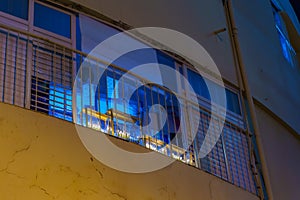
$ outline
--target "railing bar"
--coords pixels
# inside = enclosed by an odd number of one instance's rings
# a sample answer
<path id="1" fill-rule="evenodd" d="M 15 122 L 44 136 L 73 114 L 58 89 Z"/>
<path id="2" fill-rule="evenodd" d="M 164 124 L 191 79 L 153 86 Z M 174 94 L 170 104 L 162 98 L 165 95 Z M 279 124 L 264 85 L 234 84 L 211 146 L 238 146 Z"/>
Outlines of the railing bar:
<path id="1" fill-rule="evenodd" d="M 175 136 L 174 135 L 176 144 L 178 147 L 178 137 L 176 136 L 177 132 L 177 129 L 175 117 L 175 112 L 174 107 L 173 94 L 171 94 L 171 103 L 172 115 L 174 132 Z"/>
<path id="2" fill-rule="evenodd" d="M 173 151 L 171 139 L 170 132 L 170 126 L 168 118 L 168 111 L 167 96 L 165 91 L 164 93 L 164 97 L 165 109 L 167 114 L 166 118 L 167 117 L 166 121 L 167 125 L 167 129 L 168 129 L 167 133 L 169 145 L 170 157 L 173 157 Z M 170 93 L 170 97 L 172 98 L 172 93 Z"/>
<path id="3" fill-rule="evenodd" d="M 89 104 L 90 106 L 94 105 L 92 103 L 92 87 L 91 89 L 92 85 L 92 72 L 91 70 L 92 66 L 89 62 L 89 68 L 88 66 L 89 74 L 89 78 L 88 76 L 89 83 L 89 87 L 88 85 L 89 89 Z M 90 117 L 90 123 L 92 127 L 92 117 Z"/>
<path id="4" fill-rule="evenodd" d="M 116 111 L 117 109 L 117 104 L 116 100 L 117 102 L 116 85 L 116 69 L 113 69 L 113 106 Z M 118 129 L 119 125 L 119 121 L 117 117 L 115 118 L 116 124 L 116 128 L 114 128 L 114 132 L 115 136 L 119 136 Z"/>
<path id="5" fill-rule="evenodd" d="M 38 97 L 37 93 L 38 91 L 38 79 L 39 81 L 38 73 L 35 72 L 37 71 L 35 71 L 34 75 L 35 73 L 35 111 L 37 111 L 37 106 L 38 100 L 37 96 Z M 37 61 L 39 51 L 37 51 L 38 49 L 38 45 L 36 48 L 36 54 L 35 52 L 36 58 L 35 56 L 35 61 Z M 37 63 L 35 63 L 35 69 L 36 70 L 38 71 L 39 65 L 38 67 Z M 39 45 L 39 42 L 38 43 Z"/>
<path id="6" fill-rule="evenodd" d="M 123 104 L 123 112 L 126 113 L 127 113 L 126 110 L 125 94 L 125 78 L 121 78 L 122 82 L 121 87 L 123 88 L 121 88 L 122 93 L 121 97 L 122 95 L 122 101 L 121 101 Z M 124 129 L 123 133 L 125 134 L 122 134 L 126 136 L 124 137 L 128 140 L 130 140 L 130 135 L 127 139 L 127 132 L 128 134 L 127 127 L 127 123 L 128 123 L 125 119 L 124 122 L 124 127 L 123 131 Z M 120 85 L 120 83 L 118 87 L 120 89 L 119 87 Z M 128 103 L 129 104 L 129 100 Z M 127 106 L 129 107 L 129 105 Z"/>
<path id="7" fill-rule="evenodd" d="M 65 67 L 65 55 L 66 57 L 65 47 L 63 50 L 62 65 L 62 81 L 64 96 L 64 105 L 65 109 L 67 107 L 66 102 L 66 94 L 67 96 L 66 92 L 65 83 L 66 85 L 65 80 L 65 72 L 64 74 L 65 70 L 64 71 Z M 64 116 L 66 119 L 66 113 L 64 108 Z"/>
<path id="8" fill-rule="evenodd" d="M 56 60 L 55 56 L 57 51 L 57 45 L 55 44 L 53 44 L 53 52 L 50 54 L 52 55 L 51 58 L 51 81 L 53 85 L 53 91 L 54 97 L 53 99 L 56 103 L 56 99 L 55 96 L 56 98 L 57 89 L 56 74 L 56 70 L 57 68 L 55 66 L 55 58 Z M 54 104 L 53 106 L 55 111 L 57 109 L 55 108 L 59 108 L 58 106 Z"/>
<path id="9" fill-rule="evenodd" d="M 14 82 L 13 87 L 14 85 L 13 92 L 13 106 L 15 103 L 15 98 L 16 92 L 15 94 L 16 79 L 16 69 L 17 65 L 18 51 L 19 35 L 18 33 L 18 36 L 16 40 L 15 51 L 16 52 L 15 55 L 15 59 L 14 74 Z"/>
<path id="10" fill-rule="evenodd" d="M 103 80 L 99 79 L 102 81 L 104 81 L 104 82 L 106 86 L 106 91 L 105 89 L 106 95 L 105 93 L 106 97 L 105 99 L 106 101 L 105 100 L 106 105 L 106 110 L 107 112 L 109 108 L 108 95 L 107 85 L 108 87 L 107 83 L 107 79 Z M 112 124 L 113 126 L 112 119 L 113 121 L 112 117 L 109 121 L 110 126 L 111 130 L 110 130 L 108 130 L 108 134 L 111 134 L 112 134 L 113 130 Z M 103 74 L 105 74 L 105 77 L 104 75 L 105 79 L 108 75 L 108 70 L 105 70 Z M 102 76 L 101 78 L 103 78 Z M 109 132 L 111 131 L 111 133 Z"/>
<path id="11" fill-rule="evenodd" d="M 98 106 L 98 110 L 100 114 L 101 112 L 101 89 L 100 91 L 101 85 L 101 81 L 100 78 L 97 84 L 97 94 Z M 102 128 L 101 126 L 102 122 L 101 124 L 101 119 L 98 119 L 98 122 L 100 126 L 100 131 Z M 104 123 L 105 125 L 105 129 L 107 125 L 106 126 L 106 121 Z M 96 107 L 96 102 L 95 105 Z"/>
<path id="12" fill-rule="evenodd" d="M 140 88 L 137 80 L 134 80 L 136 90 L 137 98 L 137 113 L 139 120 L 139 132 L 141 133 L 139 133 L 141 137 L 144 137 L 143 132 L 143 127 L 142 129 L 143 123 L 143 118 L 141 110 L 142 109 L 141 106 L 139 98 L 140 98 L 139 95 L 139 88 Z"/>
<path id="13" fill-rule="evenodd" d="M 8 31 L 6 35 L 6 39 L 5 54 L 4 68 L 3 73 L 3 92 L 2 99 L 3 103 L 5 99 L 5 91 L 6 91 L 5 89 L 6 77 L 7 57 L 8 42 L 8 38 L 10 33 Z"/>
<path id="14" fill-rule="evenodd" d="M 80 97 L 81 101 L 80 102 L 81 109 L 80 107 L 81 110 L 80 111 L 80 121 L 82 126 L 84 125 L 83 122 L 83 116 L 82 112 L 83 106 L 83 96 L 82 94 Z M 80 77 L 80 89 L 81 95 L 83 91 L 83 75 L 82 73 L 83 67 L 81 67 L 79 68 L 80 72 L 79 72 L 81 76 Z M 82 64 L 82 61 L 83 59 L 81 54 L 80 59 L 80 64 Z M 76 89 L 76 94 L 75 94 L 77 98 L 77 88 Z M 78 111 L 76 109 L 76 115 Z M 77 85 L 75 86 L 77 87 Z M 85 115 L 87 115 L 86 113 Z"/>
<path id="15" fill-rule="evenodd" d="M 142 81 L 142 84 L 141 84 L 144 91 L 144 98 L 145 106 L 144 104 L 145 110 L 145 112 L 143 114 L 142 112 L 143 119 L 144 117 L 145 116 L 146 124 L 148 125 L 149 123 L 149 111 L 148 107 L 147 94 L 146 90 L 145 83 L 146 82 Z M 148 127 L 147 125 L 147 129 L 146 131 L 148 132 L 144 133 L 144 134 L 145 139 L 148 133 L 149 135 L 149 125 Z M 146 145 L 146 140 L 145 142 L 145 147 Z M 146 115 L 144 114 L 145 113 L 146 113 Z M 144 131 L 144 128 L 143 129 Z M 150 149 L 150 146 L 149 147 Z"/>
<path id="16" fill-rule="evenodd" d="M 158 121 L 159 119 L 159 124 L 162 125 L 162 121 L 161 117 L 157 117 L 159 118 Z M 158 94 L 158 102 L 160 105 L 161 102 L 160 101 L 159 92 Z M 161 131 L 162 141 L 163 139 L 163 126 L 162 128 L 162 133 Z M 156 133 L 156 135 L 157 135 L 157 134 Z M 156 136 L 156 138 L 157 138 L 157 137 Z M 164 147 L 164 149 L 165 149 L 165 148 Z"/>

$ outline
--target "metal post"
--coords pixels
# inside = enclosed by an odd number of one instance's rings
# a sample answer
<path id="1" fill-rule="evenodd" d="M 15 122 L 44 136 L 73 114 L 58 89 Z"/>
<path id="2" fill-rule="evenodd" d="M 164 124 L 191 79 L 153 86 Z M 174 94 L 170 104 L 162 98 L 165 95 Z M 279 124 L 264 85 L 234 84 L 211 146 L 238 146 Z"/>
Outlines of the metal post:
<path id="1" fill-rule="evenodd" d="M 255 132 L 258 149 L 261 161 L 264 178 L 267 190 L 268 196 L 271 199 L 273 199 L 272 191 L 267 165 L 262 145 L 261 137 L 260 135 L 259 128 L 255 111 L 255 107 L 253 101 L 252 95 L 248 81 L 246 72 L 241 53 L 240 45 L 238 37 L 238 29 L 237 29 L 233 15 L 232 0 L 224 0 L 225 13 L 228 20 L 228 26 L 231 39 L 233 48 L 233 53 L 236 57 L 237 65 L 237 67 L 240 73 L 241 80 L 243 84 L 245 91 L 247 100 L 249 104 L 250 115 L 252 120 L 253 126 Z"/>

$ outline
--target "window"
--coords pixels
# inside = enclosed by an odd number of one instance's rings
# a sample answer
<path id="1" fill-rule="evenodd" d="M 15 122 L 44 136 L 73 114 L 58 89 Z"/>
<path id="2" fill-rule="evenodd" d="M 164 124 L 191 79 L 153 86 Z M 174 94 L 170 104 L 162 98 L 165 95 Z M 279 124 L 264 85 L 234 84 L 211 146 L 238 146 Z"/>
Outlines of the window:
<path id="1" fill-rule="evenodd" d="M 221 90 L 219 89 L 223 89 L 220 86 L 214 83 L 209 80 L 203 78 L 202 76 L 195 72 L 189 69 L 188 70 L 188 78 L 189 82 L 192 86 L 196 94 L 204 98 L 209 101 L 211 101 L 211 98 L 209 93 L 208 88 L 205 81 L 210 82 L 213 87 L 212 89 L 217 91 L 211 91 L 213 92 L 217 92 Z M 227 109 L 230 111 L 239 115 L 241 114 L 239 99 L 238 94 L 226 88 L 225 87 L 225 91 L 227 103 Z"/>
<path id="2" fill-rule="evenodd" d="M 40 112 L 48 114 L 55 117 L 63 119 L 68 121 L 72 121 L 72 96 L 71 89 L 67 89 L 60 85 L 54 85 L 54 83 L 41 78 L 35 77 L 37 76 L 32 76 L 31 93 L 31 109 Z"/>
<path id="3" fill-rule="evenodd" d="M 89 53 L 95 47 L 106 39 L 120 32 L 120 31 L 101 22 L 90 18 L 84 15 L 78 14 L 76 18 L 76 48 L 81 51 L 85 53 Z"/>
<path id="4" fill-rule="evenodd" d="M 67 38 L 71 38 L 71 16 L 67 14 L 62 12 L 46 6 L 35 2 L 34 7 L 34 26 L 41 28 L 56 34 L 63 36 Z"/>
<path id="5" fill-rule="evenodd" d="M 66 88 L 62 85 L 55 85 L 52 83 L 50 84 L 49 93 L 49 115 L 62 119 L 64 119 L 68 121 L 72 121 L 72 96 L 71 89 Z"/>
<path id="6" fill-rule="evenodd" d="M 227 109 L 230 111 L 240 115 L 241 113 L 239 99 L 238 95 L 230 90 L 226 88 L 226 93 L 227 105 Z"/>
<path id="7" fill-rule="evenodd" d="M 282 51 L 283 54 L 285 58 L 290 64 L 290 65 L 295 66 L 297 62 L 296 61 L 296 53 L 294 49 L 289 40 L 286 28 L 282 18 L 280 15 L 280 9 L 273 3 L 272 2 L 273 10 L 273 14 L 275 22 L 276 29 L 279 36 L 279 40 L 281 45 Z"/>
<path id="8" fill-rule="evenodd" d="M 188 80 L 197 95 L 201 96 L 210 101 L 210 95 L 206 84 L 202 76 L 195 72 L 189 69 L 187 70 L 188 76 Z"/>
<path id="9" fill-rule="evenodd" d="M 28 0 L 1 0 L 0 3 L 0 11 L 7 13 L 25 20 L 29 19 L 28 18 Z"/>
<path id="10" fill-rule="evenodd" d="M 69 51 L 52 46 L 48 44 L 47 48 L 39 46 L 40 43 L 33 42 L 33 66 L 32 70 L 31 91 L 31 109 L 48 114 L 48 115 L 67 120 L 68 121 L 72 121 L 72 59 L 71 54 Z"/>

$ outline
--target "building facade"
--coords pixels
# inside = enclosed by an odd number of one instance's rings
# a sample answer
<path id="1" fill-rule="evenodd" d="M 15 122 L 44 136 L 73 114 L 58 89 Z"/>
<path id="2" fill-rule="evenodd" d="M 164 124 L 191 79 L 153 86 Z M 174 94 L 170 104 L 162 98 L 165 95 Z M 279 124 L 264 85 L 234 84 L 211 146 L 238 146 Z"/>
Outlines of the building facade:
<path id="1" fill-rule="evenodd" d="M 300 135 L 299 115 L 300 105 L 300 56 L 300 24 L 292 6 L 288 0 L 256 0 L 249 3 L 235 0 L 169 1 L 114 1 L 76 0 L 0 0 L 0 107 L 0 138 L 1 148 L 0 171 L 1 199 L 202 199 L 297 199 L 299 195 L 298 187 L 300 160 Z M 142 48 L 121 55 L 111 63 L 110 55 L 91 56 L 92 50 L 104 41 L 125 31 L 141 27 L 161 27 L 178 31 L 190 37 L 204 47 L 212 58 L 221 74 L 224 86 L 208 73 L 198 73 L 196 64 L 171 51 L 157 48 L 157 41 L 128 34 L 123 40 Z M 92 134 L 105 135 L 116 145 L 130 152 L 154 152 L 174 161 L 171 165 L 156 171 L 140 174 L 121 172 L 97 160 L 91 151 L 87 151 L 77 134 L 74 123 Z M 167 66 L 165 71 L 156 71 L 149 66 L 145 72 L 151 80 L 161 80 L 162 85 L 153 83 L 138 73 L 131 73 L 135 68 L 149 63 Z M 204 158 L 200 155 L 202 144 L 210 142 L 214 146 Z M 123 41 L 117 46 L 104 46 L 114 56 L 122 50 Z M 227 100 L 224 105 L 215 100 L 223 92 Z M 219 135 L 215 144 L 212 140 L 207 142 L 208 133 Z M 164 79 L 173 87 L 165 87 Z M 153 128 L 148 124 L 156 124 L 159 130 Z M 133 162 L 125 160 L 120 158 L 120 162 Z M 126 102 L 127 94 L 132 94 Z"/>

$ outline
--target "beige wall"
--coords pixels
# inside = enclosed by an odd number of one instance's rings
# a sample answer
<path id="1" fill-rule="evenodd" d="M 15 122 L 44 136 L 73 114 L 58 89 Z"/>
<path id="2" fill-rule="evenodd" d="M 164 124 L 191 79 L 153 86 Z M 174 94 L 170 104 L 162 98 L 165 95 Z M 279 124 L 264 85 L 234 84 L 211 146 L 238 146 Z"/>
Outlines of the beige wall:
<path id="1" fill-rule="evenodd" d="M 242 56 L 246 69 L 250 85 L 254 98 L 270 110 L 300 134 L 300 121 L 298 112 L 300 109 L 300 96 L 298 91 L 300 91 L 300 68 L 290 66 L 283 56 L 278 35 L 276 31 L 270 1 L 268 0 L 253 0 L 250 4 L 246 4 L 242 1 L 234 0 L 234 14 L 238 29 L 239 39 L 241 46 Z M 265 157 L 271 184 L 274 200 L 292 200 L 299 199 L 300 194 L 299 190 L 300 170 L 300 141 L 277 120 L 273 118 L 263 110 L 256 106 L 257 118 Z"/>
<path id="2" fill-rule="evenodd" d="M 133 0 L 108 0 L 72 0 L 76 2 L 107 16 L 114 20 L 124 22 L 136 28 L 150 26 L 168 28 L 176 30 L 188 35 L 203 45 L 210 54 L 216 63 L 223 77 L 237 86 L 237 82 L 232 53 L 230 50 L 230 40 L 226 31 L 219 34 L 219 39 L 213 32 L 221 29 L 226 28 L 226 21 L 221 0 L 208 0 L 204 1 L 194 0 L 187 1 L 177 0 L 153 0 L 149 1 Z"/>
<path id="3" fill-rule="evenodd" d="M 233 200 L 257 200 L 257 197 L 239 188 L 220 179 L 195 168 L 186 165 L 178 161 L 162 170 L 146 174 L 132 174 L 122 173 L 109 168 L 95 160 L 87 151 L 82 144 L 76 132 L 73 124 L 61 120 L 13 106 L 0 103 L 0 191 L 0 199 L 10 200 L 11 199 L 61 199 L 65 200 L 86 199 L 126 199 L 130 200 L 173 199 Z M 115 139 L 121 145 L 132 148 L 137 151 L 143 150 L 143 148 L 130 143 Z"/>
<path id="4" fill-rule="evenodd" d="M 253 0 L 250 4 L 243 1 L 233 0 L 234 4 L 234 15 L 237 25 L 243 60 L 245 64 L 246 69 L 251 89 L 254 97 L 282 119 L 292 127 L 300 134 L 299 112 L 294 112 L 300 110 L 300 97 L 299 93 L 300 89 L 300 67 L 292 67 L 284 58 L 281 48 L 278 35 L 275 28 L 275 24 L 272 13 L 271 5 L 269 0 Z"/>
<path id="5" fill-rule="evenodd" d="M 300 173 L 300 141 L 284 127 L 268 114 L 258 106 L 256 106 L 256 112 L 262 139 L 263 147 L 267 163 L 274 200 L 294 200 L 299 199 L 300 193 L 299 187 Z"/>

